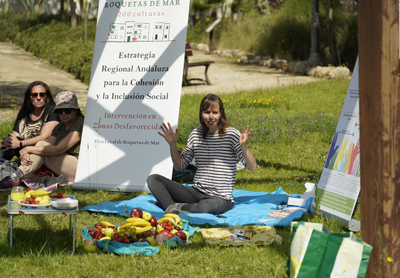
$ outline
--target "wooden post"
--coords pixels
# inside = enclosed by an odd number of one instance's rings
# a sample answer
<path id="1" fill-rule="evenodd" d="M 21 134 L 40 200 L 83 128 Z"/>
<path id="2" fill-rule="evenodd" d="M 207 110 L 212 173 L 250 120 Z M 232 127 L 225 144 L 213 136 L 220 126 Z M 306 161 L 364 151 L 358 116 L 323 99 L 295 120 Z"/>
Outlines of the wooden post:
<path id="1" fill-rule="evenodd" d="M 209 54 L 212 54 L 213 52 L 213 31 L 212 29 L 209 33 Z"/>
<path id="2" fill-rule="evenodd" d="M 367 277 L 400 277 L 400 205 L 399 124 L 399 5 L 398 0 L 364 0 L 358 2 L 359 80 L 360 125 L 361 193 L 361 238 L 373 247 L 367 274 Z"/>

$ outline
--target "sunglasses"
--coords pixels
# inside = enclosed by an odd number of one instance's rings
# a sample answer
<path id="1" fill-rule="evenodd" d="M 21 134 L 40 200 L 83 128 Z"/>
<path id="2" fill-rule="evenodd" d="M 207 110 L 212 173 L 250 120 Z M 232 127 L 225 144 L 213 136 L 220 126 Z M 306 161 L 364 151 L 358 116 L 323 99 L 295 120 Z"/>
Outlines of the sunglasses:
<path id="1" fill-rule="evenodd" d="M 32 93 L 31 92 L 30 97 L 33 99 L 38 97 L 38 95 L 42 98 L 46 98 L 47 96 L 48 95 L 44 92 L 40 92 L 42 93 Z"/>
<path id="2" fill-rule="evenodd" d="M 67 108 L 65 109 L 58 109 L 53 112 L 54 113 L 58 115 L 62 115 L 64 113 L 68 115 L 69 113 L 70 115 L 73 109 L 71 108 Z"/>

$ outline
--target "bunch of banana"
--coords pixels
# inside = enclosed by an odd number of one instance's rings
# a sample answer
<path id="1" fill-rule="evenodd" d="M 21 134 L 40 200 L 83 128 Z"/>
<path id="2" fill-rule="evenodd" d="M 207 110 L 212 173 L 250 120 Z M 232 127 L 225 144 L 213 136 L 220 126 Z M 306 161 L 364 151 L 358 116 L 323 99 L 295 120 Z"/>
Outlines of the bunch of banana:
<path id="1" fill-rule="evenodd" d="M 145 227 L 136 227 L 136 234 L 140 234 L 146 232 L 146 231 L 150 231 L 152 228 L 152 226 L 147 226 Z"/>
<path id="2" fill-rule="evenodd" d="M 41 196 L 47 195 L 53 192 L 51 191 L 46 191 L 42 188 L 40 188 L 35 191 L 30 190 L 33 191 L 30 194 L 31 197 L 35 198 Z"/>
<path id="3" fill-rule="evenodd" d="M 159 222 L 157 223 L 162 224 L 164 222 L 170 222 L 174 225 L 172 226 L 176 226 L 176 223 L 174 218 L 170 217 L 167 216 L 166 218 L 165 216 L 157 221 Z"/>
<path id="4" fill-rule="evenodd" d="M 100 224 L 106 226 L 111 227 L 115 227 L 115 225 L 109 222 L 105 221 L 100 221 Z"/>
<path id="5" fill-rule="evenodd" d="M 181 217 L 180 219 L 179 215 L 172 213 L 168 213 L 170 214 L 166 214 L 165 213 L 164 218 L 173 218 L 175 220 L 175 224 L 179 226 L 180 226 L 184 223 L 181 222 Z"/>
<path id="6" fill-rule="evenodd" d="M 138 232 L 137 231 L 136 229 L 132 224 L 128 223 L 124 225 L 123 225 L 118 228 L 118 233 L 121 233 L 122 232 L 129 235 L 133 235 Z"/>
<path id="7" fill-rule="evenodd" d="M 141 218 L 137 218 L 134 217 L 126 219 L 127 224 L 126 224 L 121 227 L 128 225 L 130 225 L 136 229 L 136 234 L 140 234 L 151 230 L 152 228 L 152 227 L 149 221 L 147 221 Z"/>
<path id="8" fill-rule="evenodd" d="M 126 219 L 126 222 L 132 224 L 133 226 L 144 227 L 150 226 L 151 228 L 151 226 L 150 222 L 145 220 L 141 218 L 133 218 L 135 217 Z"/>

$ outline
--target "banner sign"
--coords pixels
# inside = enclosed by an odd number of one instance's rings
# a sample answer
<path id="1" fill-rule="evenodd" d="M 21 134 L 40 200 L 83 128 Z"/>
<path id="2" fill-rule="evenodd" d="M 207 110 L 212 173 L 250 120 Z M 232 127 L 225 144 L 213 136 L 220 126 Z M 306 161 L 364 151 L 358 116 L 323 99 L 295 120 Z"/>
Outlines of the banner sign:
<path id="1" fill-rule="evenodd" d="M 360 192 L 360 137 L 359 98 L 358 57 L 353 72 L 353 73 L 347 93 L 327 159 L 319 181 L 316 195 L 319 199 L 320 209 L 330 214 L 341 218 L 350 221 Z"/>
<path id="2" fill-rule="evenodd" d="M 163 122 L 170 122 L 175 128 L 178 121 L 189 7 L 190 1 L 186 0 L 123 1 L 109 0 L 100 0 L 92 67 L 78 167 L 73 188 L 86 189 L 100 189 L 114 191 L 147 191 L 146 180 L 150 174 L 157 173 L 172 178 L 172 165 L 168 144 L 158 133 Z"/>

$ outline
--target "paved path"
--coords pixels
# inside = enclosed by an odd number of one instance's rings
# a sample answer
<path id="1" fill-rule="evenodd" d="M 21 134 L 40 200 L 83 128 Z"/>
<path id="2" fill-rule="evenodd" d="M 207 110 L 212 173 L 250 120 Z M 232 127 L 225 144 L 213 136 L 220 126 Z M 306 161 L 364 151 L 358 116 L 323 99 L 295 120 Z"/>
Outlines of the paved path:
<path id="1" fill-rule="evenodd" d="M 41 80 L 48 84 L 54 94 L 66 90 L 71 90 L 77 94 L 79 105 L 84 107 L 86 104 L 88 85 L 76 80 L 72 75 L 54 67 L 46 61 L 42 61 L 31 54 L 10 43 L 0 42 L 0 121 L 11 119 L 15 116 L 21 105 L 21 99 L 29 83 L 36 80 Z M 203 84 L 188 86 L 182 88 L 182 94 L 198 93 L 202 94 L 213 93 L 221 94 L 226 93 L 270 88 L 308 83 L 309 82 L 321 81 L 323 79 L 305 76 L 295 76 L 283 73 L 277 70 L 253 65 L 242 65 L 229 63 L 227 59 L 212 55 L 206 55 L 198 51 L 194 51 L 194 55 L 190 61 L 212 60 L 217 61 L 209 67 L 209 76 L 210 80 L 213 85 L 209 86 Z M 189 68 L 189 77 L 204 77 L 204 67 Z"/>

